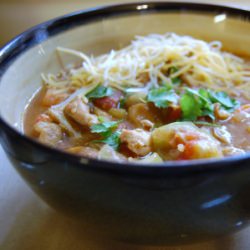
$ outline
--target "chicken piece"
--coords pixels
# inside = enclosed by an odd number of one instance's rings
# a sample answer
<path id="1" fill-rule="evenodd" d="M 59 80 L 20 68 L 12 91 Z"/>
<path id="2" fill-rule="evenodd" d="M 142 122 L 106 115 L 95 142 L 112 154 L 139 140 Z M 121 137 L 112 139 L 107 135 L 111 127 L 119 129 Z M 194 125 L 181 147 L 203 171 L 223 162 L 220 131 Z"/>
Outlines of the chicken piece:
<path id="1" fill-rule="evenodd" d="M 70 148 L 67 150 L 70 154 L 71 153 L 82 156 L 95 159 L 98 157 L 98 150 L 95 149 L 90 147 L 81 146 L 78 146 Z"/>
<path id="2" fill-rule="evenodd" d="M 234 113 L 232 119 L 232 121 L 240 123 L 245 122 L 246 122 L 250 121 L 250 104 L 245 104 L 247 105 L 244 105 L 237 109 Z"/>
<path id="3" fill-rule="evenodd" d="M 161 127 L 154 130 L 152 134 L 152 143 L 153 151 L 158 153 L 163 159 L 168 160 L 186 160 L 206 158 L 221 157 L 223 156 L 221 150 L 220 143 L 214 138 L 210 135 L 204 132 L 192 123 L 190 122 L 176 122 Z"/>
<path id="4" fill-rule="evenodd" d="M 96 124 L 98 123 L 98 119 L 96 115 L 90 114 L 90 110 L 88 105 L 82 101 L 83 100 L 79 97 L 77 97 L 68 104 L 66 106 L 64 109 L 65 114 L 66 114 L 70 117 L 75 121 L 81 125 L 90 127 L 91 125 Z"/>
<path id="5" fill-rule="evenodd" d="M 154 125 L 151 121 L 144 119 L 146 120 L 141 120 L 141 123 L 143 127 L 143 129 L 149 131 L 153 129 Z"/>
<path id="6" fill-rule="evenodd" d="M 34 126 L 34 131 L 39 134 L 38 139 L 41 142 L 50 146 L 56 146 L 57 143 L 62 140 L 63 134 L 61 128 L 56 124 L 51 122 L 47 122 L 39 121 L 41 122 L 37 122 Z"/>
<path id="7" fill-rule="evenodd" d="M 231 115 L 230 112 L 224 110 L 220 108 L 222 106 L 218 103 L 217 102 L 214 106 L 214 115 L 217 120 L 225 120 L 229 118 L 230 118 Z"/>
<path id="8" fill-rule="evenodd" d="M 41 113 L 43 114 L 38 115 L 36 119 L 36 123 L 39 122 L 52 122 L 52 118 L 47 114 L 45 113 Z"/>
<path id="9" fill-rule="evenodd" d="M 49 107 L 53 105 L 59 104 L 60 103 L 66 99 L 69 95 L 69 93 L 64 89 L 48 88 L 44 97 L 43 96 L 42 105 Z"/>
<path id="10" fill-rule="evenodd" d="M 212 129 L 212 133 L 215 138 L 221 142 L 225 144 L 230 144 L 232 140 L 232 136 L 230 132 L 229 134 L 229 131 L 228 131 L 226 126 L 221 126 L 223 127 L 216 127 Z"/>
<path id="11" fill-rule="evenodd" d="M 155 123 L 159 123 L 160 122 L 157 116 L 158 115 L 154 113 L 147 104 L 141 103 L 137 103 L 139 104 L 132 105 L 128 110 L 128 119 L 137 127 L 144 128 L 143 122 L 141 122 L 146 120 L 150 121 L 152 124 L 153 127 Z"/>
<path id="12" fill-rule="evenodd" d="M 139 129 L 131 130 L 123 129 L 121 135 L 120 134 L 120 139 L 122 143 L 126 143 L 128 148 L 134 153 L 139 156 L 144 156 L 151 152 L 151 148 L 150 144 L 151 134 L 141 129 Z"/>

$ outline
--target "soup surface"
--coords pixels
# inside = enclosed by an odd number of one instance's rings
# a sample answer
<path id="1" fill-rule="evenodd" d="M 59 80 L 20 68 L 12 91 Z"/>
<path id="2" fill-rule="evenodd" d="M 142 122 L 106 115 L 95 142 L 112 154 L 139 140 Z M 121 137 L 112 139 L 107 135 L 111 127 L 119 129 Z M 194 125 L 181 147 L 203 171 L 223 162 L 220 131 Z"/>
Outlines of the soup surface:
<path id="1" fill-rule="evenodd" d="M 153 34 L 143 37 L 136 37 L 129 46 L 117 51 L 111 51 L 107 54 L 96 57 L 88 56 L 81 52 L 64 48 L 57 48 L 60 55 L 67 53 L 82 58 L 82 65 L 67 66 L 56 75 L 42 75 L 43 85 L 28 106 L 25 115 L 24 129 L 26 134 L 49 146 L 85 157 L 118 161 L 149 162 L 160 162 L 172 160 L 191 160 L 205 158 L 215 158 L 244 153 L 250 150 L 250 64 L 248 59 L 239 57 L 223 50 L 221 42 L 215 41 L 209 43 L 186 36 L 179 36 L 172 33 L 162 34 Z"/>

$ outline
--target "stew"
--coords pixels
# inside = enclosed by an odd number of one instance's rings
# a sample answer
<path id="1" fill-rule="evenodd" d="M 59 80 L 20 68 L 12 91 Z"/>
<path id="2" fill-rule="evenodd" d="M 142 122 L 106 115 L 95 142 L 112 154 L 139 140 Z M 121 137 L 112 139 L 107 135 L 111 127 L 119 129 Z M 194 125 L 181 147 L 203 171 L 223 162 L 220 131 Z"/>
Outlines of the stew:
<path id="1" fill-rule="evenodd" d="M 111 51 L 107 54 L 96 57 L 88 56 L 81 52 L 64 48 L 57 49 L 60 54 L 69 53 L 82 59 L 82 65 L 69 66 L 57 74 L 42 75 L 43 81 L 42 87 L 31 101 L 25 113 L 24 129 L 26 134 L 49 146 L 85 157 L 110 160 L 122 162 L 127 161 L 151 163 L 173 160 L 190 160 L 206 158 L 216 158 L 245 153 L 250 150 L 250 64 L 248 59 L 237 56 L 222 49 L 222 45 L 219 41 L 207 42 L 187 36 L 180 36 L 171 32 L 163 35 L 153 34 L 143 37 L 136 37 L 129 46 L 117 51 Z"/>

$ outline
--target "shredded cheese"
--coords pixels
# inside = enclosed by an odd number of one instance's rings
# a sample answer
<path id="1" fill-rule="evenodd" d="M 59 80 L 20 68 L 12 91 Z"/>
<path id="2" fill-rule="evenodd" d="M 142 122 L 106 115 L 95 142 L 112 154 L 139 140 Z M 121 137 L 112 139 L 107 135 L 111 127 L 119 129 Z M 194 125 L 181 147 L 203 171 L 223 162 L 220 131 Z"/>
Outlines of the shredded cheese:
<path id="1" fill-rule="evenodd" d="M 177 77 L 181 76 L 183 81 L 190 86 L 210 88 L 216 90 L 222 90 L 232 95 L 241 95 L 250 100 L 250 64 L 241 58 L 227 52 L 222 52 L 222 44 L 218 41 L 214 41 L 209 43 L 187 36 L 182 36 L 172 33 L 161 34 L 152 34 L 145 36 L 138 36 L 132 41 L 130 45 L 120 50 L 115 51 L 113 50 L 106 54 L 97 57 L 89 56 L 81 52 L 75 50 L 58 47 L 57 51 L 77 56 L 83 60 L 82 66 L 77 69 L 71 69 L 69 76 L 69 84 L 80 88 L 90 84 L 97 83 L 118 88 L 119 89 L 138 88 L 147 90 L 152 87 L 158 87 L 161 81 L 172 83 L 167 73 L 170 68 L 174 67 L 178 69 L 171 77 Z M 51 76 L 43 77 L 47 84 L 52 86 L 59 85 L 54 83 L 57 80 Z M 147 85 L 140 81 L 140 76 L 144 74 L 148 74 L 149 78 Z"/>

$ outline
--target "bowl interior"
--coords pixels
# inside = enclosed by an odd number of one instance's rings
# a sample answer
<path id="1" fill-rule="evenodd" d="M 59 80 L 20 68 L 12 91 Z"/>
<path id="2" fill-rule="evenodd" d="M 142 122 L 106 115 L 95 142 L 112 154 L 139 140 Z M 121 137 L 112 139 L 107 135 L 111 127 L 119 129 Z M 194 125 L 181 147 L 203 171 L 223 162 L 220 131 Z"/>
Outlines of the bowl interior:
<path id="1" fill-rule="evenodd" d="M 238 17 L 231 17 L 224 13 L 207 13 L 184 11 L 154 12 L 147 13 L 138 11 L 138 13 L 98 19 L 97 21 L 82 24 L 69 30 L 65 31 L 63 25 L 59 26 L 60 30 L 58 34 L 50 37 L 48 35 L 47 28 L 40 29 L 36 36 L 37 41 L 44 40 L 44 41 L 24 51 L 13 61 L 4 73 L 0 81 L 0 114 L 5 121 L 11 126 L 22 132 L 22 124 L 25 107 L 32 96 L 41 85 L 41 74 L 55 73 L 61 70 L 64 65 L 77 61 L 77 58 L 63 54 L 58 54 L 55 49 L 59 46 L 80 50 L 88 54 L 96 55 L 107 52 L 112 49 L 117 49 L 125 46 L 137 35 L 146 35 L 152 33 L 160 33 L 173 32 L 183 35 L 189 35 L 209 41 L 218 40 L 224 44 L 224 48 L 233 52 L 250 55 L 250 23 L 242 18 Z"/>

